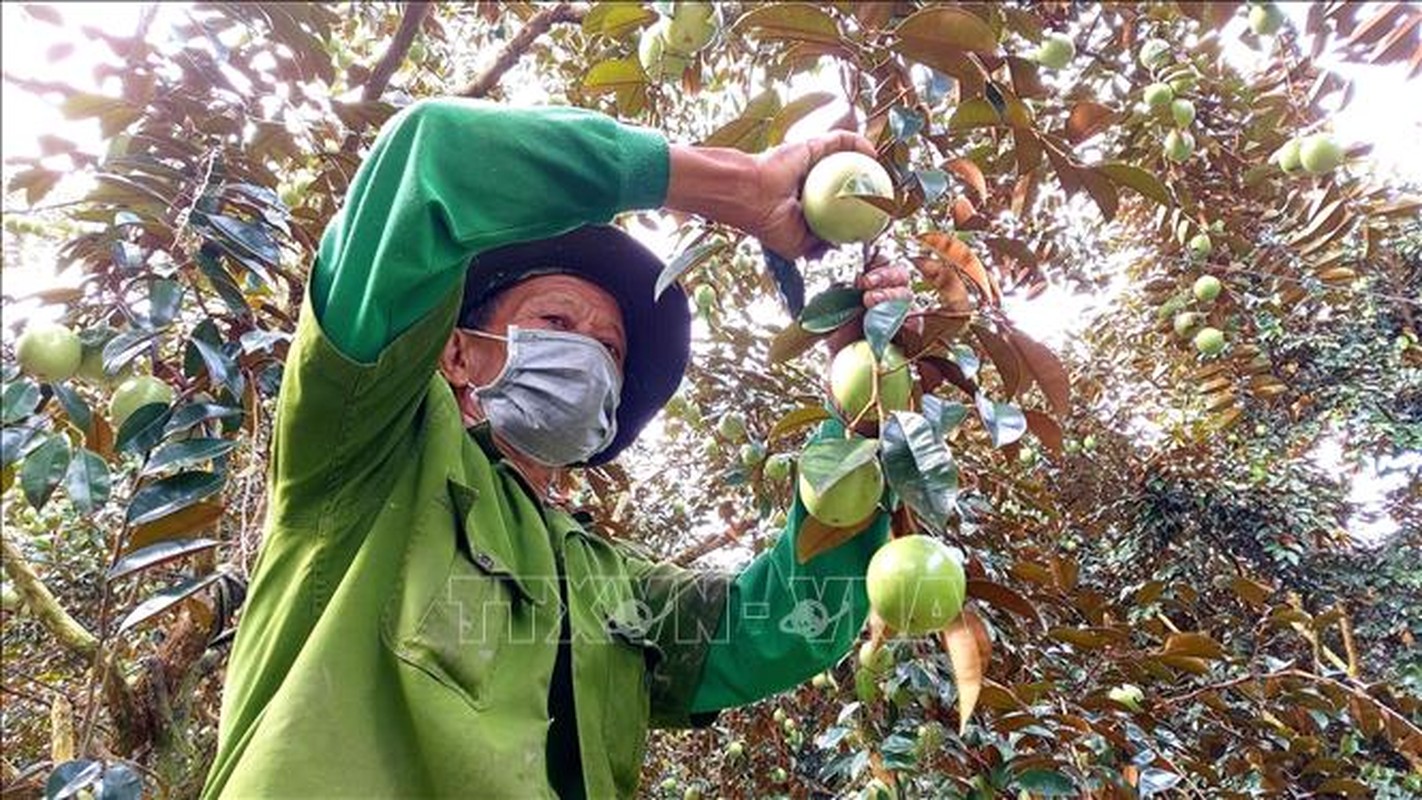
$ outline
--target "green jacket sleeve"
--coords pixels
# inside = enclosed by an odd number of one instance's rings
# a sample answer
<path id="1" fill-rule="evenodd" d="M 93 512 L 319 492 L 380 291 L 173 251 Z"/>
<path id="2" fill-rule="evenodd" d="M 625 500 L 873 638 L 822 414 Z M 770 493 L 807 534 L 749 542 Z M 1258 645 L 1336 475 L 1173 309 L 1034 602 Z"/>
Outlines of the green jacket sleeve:
<path id="1" fill-rule="evenodd" d="M 888 537 L 888 515 L 882 514 L 867 530 L 836 548 L 800 564 L 795 555 L 795 540 L 807 512 L 797 496 L 783 535 L 774 547 L 756 558 L 730 585 L 716 632 L 705 655 L 704 666 L 689 710 L 694 714 L 745 704 L 793 687 L 837 662 L 854 645 L 869 610 L 864 575 L 873 553 Z M 820 435 L 838 435 L 843 429 L 827 422 Z"/>
<path id="2" fill-rule="evenodd" d="M 562 107 L 519 109 L 464 99 L 432 99 L 415 103 L 388 121 L 353 179 L 344 206 L 323 234 L 311 283 L 312 304 L 326 334 L 345 355 L 358 362 L 373 362 L 383 348 L 435 307 L 460 283 L 470 258 L 494 247 L 557 235 L 587 223 L 605 222 L 624 210 L 657 207 L 664 201 L 669 171 L 668 146 L 661 134 L 624 125 L 596 112 Z"/>

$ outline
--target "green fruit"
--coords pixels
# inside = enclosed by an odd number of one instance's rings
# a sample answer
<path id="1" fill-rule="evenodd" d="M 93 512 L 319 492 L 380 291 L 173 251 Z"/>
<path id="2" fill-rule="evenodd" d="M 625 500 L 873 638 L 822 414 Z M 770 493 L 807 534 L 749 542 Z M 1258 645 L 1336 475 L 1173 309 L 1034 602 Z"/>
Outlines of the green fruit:
<path id="1" fill-rule="evenodd" d="M 1343 160 L 1343 150 L 1332 137 L 1326 134 L 1315 134 L 1302 140 L 1299 146 L 1299 160 L 1304 169 L 1312 174 L 1321 174 L 1329 172 L 1336 168 Z"/>
<path id="2" fill-rule="evenodd" d="M 1285 174 L 1294 174 L 1302 168 L 1300 157 L 1301 141 L 1296 138 L 1288 141 L 1274 152 L 1272 158 Z"/>
<path id="3" fill-rule="evenodd" d="M 782 724 L 788 718 L 786 713 L 783 708 L 777 707 L 773 713 L 773 719 L 778 724 Z"/>
<path id="4" fill-rule="evenodd" d="M 171 404 L 174 398 L 174 393 L 171 387 L 157 378 L 147 375 L 141 375 L 127 379 L 117 387 L 111 399 L 109 411 L 111 425 L 116 430 L 120 429 L 125 421 L 138 409 L 144 406 L 155 403 Z"/>
<path id="5" fill-rule="evenodd" d="M 1190 239 L 1187 246 L 1192 260 L 1197 262 L 1205 260 L 1212 253 L 1213 249 L 1212 241 L 1208 235 L 1204 233 L 1200 233 Z"/>
<path id="6" fill-rule="evenodd" d="M 1091 451 L 1095 449 L 1096 445 L 1096 440 L 1094 435 L 1088 435 L 1083 439 L 1082 444 L 1083 449 L 1087 451 Z"/>
<path id="7" fill-rule="evenodd" d="M 742 742 L 738 741 L 734 741 L 727 745 L 724 754 L 726 758 L 734 761 L 741 759 L 744 755 L 744 746 Z"/>
<path id="8" fill-rule="evenodd" d="M 1191 332 L 1200 321 L 1200 315 L 1192 312 L 1184 312 L 1176 315 L 1173 322 L 1173 327 L 1176 335 L 1182 338 L 1189 338 Z"/>
<path id="9" fill-rule="evenodd" d="M 815 163 L 803 185 L 802 200 L 806 223 L 819 238 L 834 244 L 869 241 L 883 231 L 889 223 L 889 215 L 876 206 L 848 195 L 865 194 L 892 199 L 894 195 L 892 182 L 886 170 L 870 156 L 858 152 L 842 151 L 830 155 Z"/>
<path id="10" fill-rule="evenodd" d="M 1074 41 L 1068 36 L 1058 33 L 1052 33 L 1047 35 L 1035 54 L 1035 60 L 1042 65 L 1052 69 L 1060 70 L 1067 66 L 1076 55 Z"/>
<path id="11" fill-rule="evenodd" d="M 1187 99 L 1174 99 L 1171 104 L 1171 114 L 1177 127 L 1182 128 L 1188 128 L 1194 121 L 1197 115 L 1196 108 L 1193 102 Z"/>
<path id="12" fill-rule="evenodd" d="M 876 702 L 879 697 L 879 688 L 877 676 L 873 670 L 861 669 L 856 670 L 854 677 L 855 685 L 855 696 L 862 703 L 868 704 Z"/>
<path id="13" fill-rule="evenodd" d="M 751 442 L 742 445 L 739 454 L 741 462 L 747 469 L 752 469 L 758 465 L 764 458 L 765 454 L 763 446 L 757 443 Z"/>
<path id="14" fill-rule="evenodd" d="M 778 784 L 787 782 L 789 777 L 785 769 L 781 767 L 775 767 L 770 774 L 771 781 Z"/>
<path id="15" fill-rule="evenodd" d="M 1148 107 L 1154 110 L 1160 110 L 1169 105 L 1174 100 L 1174 92 L 1167 83 L 1157 82 L 1147 86 L 1144 91 L 1143 96 Z"/>
<path id="16" fill-rule="evenodd" d="M 1218 278 L 1211 275 L 1204 275 L 1197 279 L 1193 284 L 1192 291 L 1195 297 L 1202 302 L 1211 302 L 1218 297 L 1222 289 L 1222 285 Z"/>
<path id="17" fill-rule="evenodd" d="M 666 38 L 669 24 L 665 19 L 642 33 L 638 50 L 639 60 L 648 78 L 654 82 L 678 79 L 689 65 L 689 56 L 668 46 Z"/>
<path id="18" fill-rule="evenodd" d="M 1265 36 L 1272 36 L 1281 28 L 1284 21 L 1284 15 L 1274 3 L 1265 2 L 1256 4 L 1251 8 L 1248 15 L 1250 28 L 1256 35 Z"/>
<path id="19" fill-rule="evenodd" d="M 701 800 L 703 795 L 701 789 L 697 786 L 693 785 L 686 788 L 683 794 L 683 800 Z"/>
<path id="20" fill-rule="evenodd" d="M 963 568 L 954 554 L 943 542 L 933 537 L 915 534 L 894 539 L 880 548 L 872 558 L 866 572 L 866 587 L 871 607 L 892 629 L 914 636 L 941 630 L 960 613 L 965 598 L 966 580 Z"/>
<path id="21" fill-rule="evenodd" d="M 816 674 L 811 680 L 812 686 L 817 689 L 824 689 L 830 686 L 831 682 L 827 673 L 822 672 Z"/>
<path id="22" fill-rule="evenodd" d="M 695 302 L 699 310 L 704 314 L 709 314 L 716 304 L 717 298 L 717 293 L 713 285 L 703 283 L 698 285 L 694 291 L 694 296 Z"/>
<path id="23" fill-rule="evenodd" d="M 23 371 L 45 382 L 60 382 L 72 377 L 79 368 L 82 358 L 82 344 L 77 334 L 64 325 L 49 323 L 36 323 L 27 327 L 16 342 L 16 354 L 19 365 Z"/>
<path id="24" fill-rule="evenodd" d="M 1034 448 L 1024 447 L 1019 450 L 1018 457 L 1021 464 L 1029 467 L 1035 465 L 1038 460 L 1038 453 Z"/>
<path id="25" fill-rule="evenodd" d="M 1184 131 L 1172 130 L 1166 136 L 1163 149 L 1166 157 L 1177 163 L 1187 160 L 1194 153 L 1195 143 L 1193 136 L 1189 133 Z"/>
<path id="26" fill-rule="evenodd" d="M 873 396 L 873 380 L 876 364 L 871 346 L 866 340 L 859 340 L 837 352 L 830 367 L 830 383 L 831 393 L 842 413 L 850 420 L 878 420 L 877 408 L 869 407 Z M 883 370 L 879 378 L 880 404 L 886 412 L 907 409 L 911 400 L 912 377 L 903 353 L 891 343 L 884 351 Z"/>
<path id="27" fill-rule="evenodd" d="M 832 527 L 853 527 L 865 522 L 875 513 L 884 487 L 883 475 L 877 459 L 871 459 L 848 473 L 822 492 L 817 492 L 804 473 L 800 473 L 798 485 L 800 497 L 808 513 L 819 521 Z"/>
<path id="28" fill-rule="evenodd" d="M 878 646 L 871 640 L 867 640 L 861 644 L 858 653 L 858 660 L 861 668 L 873 673 L 881 673 L 892 664 L 892 655 L 886 647 Z"/>
<path id="29" fill-rule="evenodd" d="M 677 783 L 674 778 L 668 777 L 661 782 L 660 786 L 663 791 L 671 791 L 677 789 Z"/>
<path id="30" fill-rule="evenodd" d="M 131 376 L 131 368 L 126 366 L 113 376 L 108 375 L 103 366 L 103 344 L 98 344 L 84 348 L 80 364 L 76 372 L 76 376 L 95 386 L 102 387 L 109 387 Z"/>
<path id="31" fill-rule="evenodd" d="M 781 721 L 782 728 L 787 734 L 792 733 L 798 728 L 797 723 L 795 719 L 791 718 L 787 718 Z"/>
<path id="32" fill-rule="evenodd" d="M 1178 96 L 1194 91 L 1198 84 L 1198 77 L 1192 72 L 1186 72 L 1171 78 L 1168 82 L 1177 97 Z"/>
<path id="33" fill-rule="evenodd" d="M 764 472 L 767 479 L 774 480 L 782 480 L 789 476 L 794 457 L 784 453 L 778 453 L 769 457 L 766 461 Z"/>
<path id="34" fill-rule="evenodd" d="M 1159 38 L 1153 38 L 1143 43 L 1138 57 L 1141 64 L 1148 68 L 1155 68 L 1161 66 L 1169 61 L 1171 56 L 1171 45 L 1166 41 Z"/>
<path id="35" fill-rule="evenodd" d="M 707 45 L 715 35 L 717 28 L 714 18 L 714 5 L 708 2 L 679 2 L 675 4 L 670 23 L 665 34 L 666 44 L 669 49 L 681 54 L 689 55 L 695 53 Z"/>
<path id="36" fill-rule="evenodd" d="M 1215 355 L 1222 351 L 1225 345 L 1224 334 L 1219 330 L 1212 327 L 1204 327 L 1197 332 L 1193 341 L 1194 345 L 1199 352 L 1205 355 Z"/>
<path id="37" fill-rule="evenodd" d="M 732 442 L 739 441 L 745 437 L 746 428 L 744 418 L 736 412 L 728 412 L 721 417 L 718 423 L 717 430 L 721 437 Z"/>
<path id="38" fill-rule="evenodd" d="M 1110 699 L 1133 711 L 1140 711 L 1140 703 L 1144 696 L 1142 690 L 1134 684 L 1123 684 L 1110 690 L 1108 694 Z"/>

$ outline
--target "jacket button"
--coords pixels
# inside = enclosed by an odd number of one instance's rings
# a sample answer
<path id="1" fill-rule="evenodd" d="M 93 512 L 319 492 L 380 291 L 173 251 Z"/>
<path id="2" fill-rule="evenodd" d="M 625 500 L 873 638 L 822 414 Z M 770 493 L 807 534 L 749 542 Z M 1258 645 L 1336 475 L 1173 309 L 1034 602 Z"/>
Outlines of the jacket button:
<path id="1" fill-rule="evenodd" d="M 476 564 L 482 568 L 487 570 L 493 568 L 494 564 L 493 559 L 486 553 L 480 552 L 475 554 L 473 559 Z"/>

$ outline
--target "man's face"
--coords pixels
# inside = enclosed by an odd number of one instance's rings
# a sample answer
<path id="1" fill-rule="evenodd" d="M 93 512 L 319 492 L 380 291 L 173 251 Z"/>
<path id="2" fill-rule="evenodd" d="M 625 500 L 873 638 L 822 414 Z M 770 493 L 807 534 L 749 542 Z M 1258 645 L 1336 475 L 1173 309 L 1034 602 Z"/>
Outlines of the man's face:
<path id="1" fill-rule="evenodd" d="M 624 366 L 626 351 L 626 336 L 620 309 L 615 299 L 603 289 L 584 279 L 569 275 L 547 275 L 526 279 L 504 290 L 494 298 L 493 311 L 484 331 L 504 337 L 511 326 L 578 333 L 599 342 L 609 353 L 621 372 Z M 474 336 L 465 331 L 456 329 L 445 349 L 440 366 L 446 378 L 458 389 L 468 385 L 481 386 L 490 384 L 504 367 L 507 347 L 503 341 Z"/>

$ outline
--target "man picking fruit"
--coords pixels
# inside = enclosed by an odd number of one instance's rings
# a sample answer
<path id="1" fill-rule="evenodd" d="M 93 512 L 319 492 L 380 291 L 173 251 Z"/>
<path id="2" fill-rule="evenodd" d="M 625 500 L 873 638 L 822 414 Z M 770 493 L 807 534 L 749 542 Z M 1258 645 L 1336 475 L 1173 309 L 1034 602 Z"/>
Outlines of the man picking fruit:
<path id="1" fill-rule="evenodd" d="M 845 544 L 799 565 L 793 543 L 805 510 L 797 502 L 780 543 L 736 576 L 694 572 L 653 561 L 587 530 L 552 500 L 551 489 L 564 469 L 606 463 L 627 447 L 678 387 L 689 355 L 688 299 L 676 286 L 654 300 L 658 259 L 607 221 L 621 211 L 667 207 L 736 227 L 785 257 L 814 256 L 828 246 L 808 230 L 796 195 L 812 164 L 833 152 L 873 152 L 862 137 L 839 132 L 752 156 L 731 150 L 670 145 L 660 136 L 586 111 L 562 108 L 513 110 L 468 100 L 417 102 L 386 124 L 322 239 L 286 370 L 275 427 L 264 543 L 230 661 L 217 754 L 203 794 L 211 796 L 629 797 L 636 788 L 648 727 L 704 725 L 717 711 L 786 689 L 827 668 L 852 646 L 868 609 L 862 575 L 887 531 L 884 519 Z M 815 637 L 784 632 L 778 623 L 808 600 L 847 615 Z M 861 277 L 867 305 L 909 296 L 907 269 L 883 266 Z"/>

